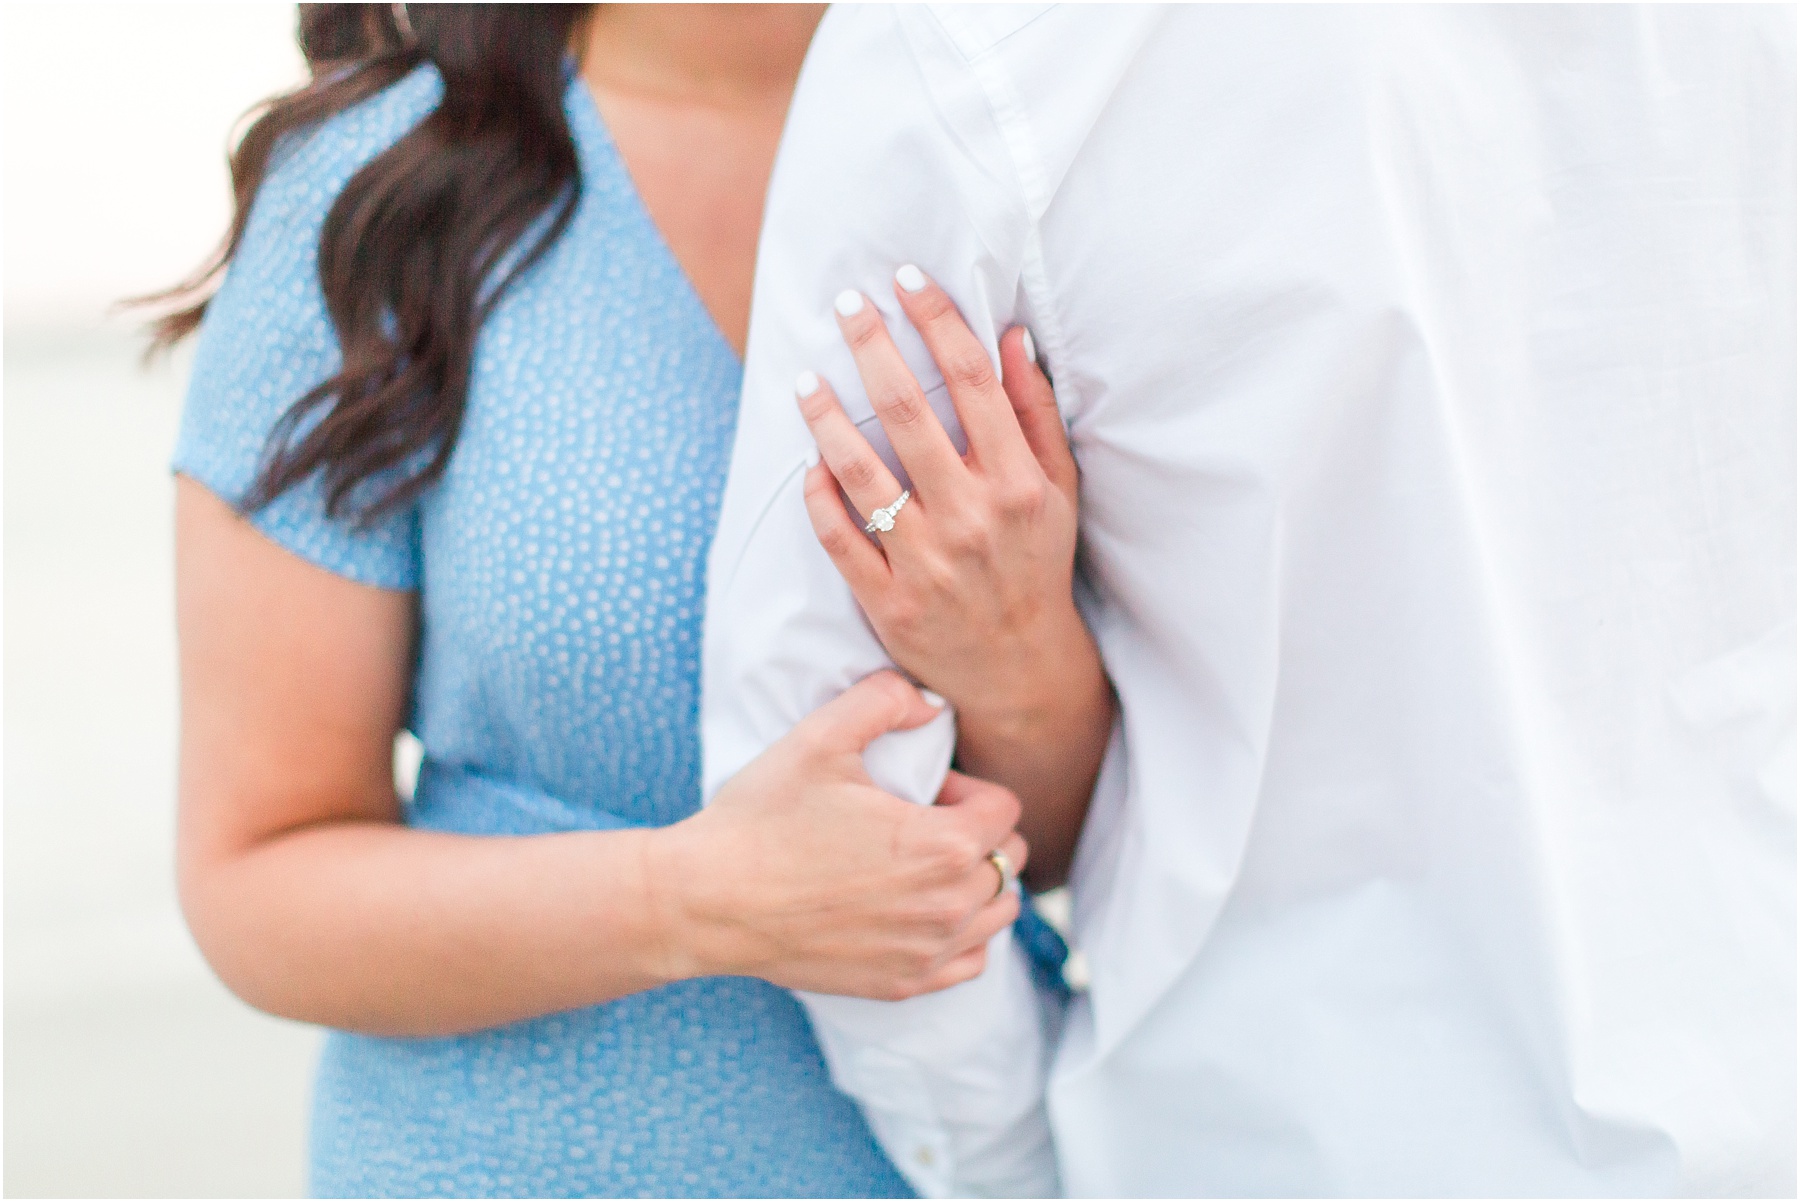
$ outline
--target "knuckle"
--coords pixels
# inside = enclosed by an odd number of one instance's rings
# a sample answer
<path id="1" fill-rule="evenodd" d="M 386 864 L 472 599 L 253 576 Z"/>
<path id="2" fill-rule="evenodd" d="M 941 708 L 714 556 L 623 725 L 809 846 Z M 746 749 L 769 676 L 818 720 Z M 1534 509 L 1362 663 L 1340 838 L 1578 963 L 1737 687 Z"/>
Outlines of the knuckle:
<path id="1" fill-rule="evenodd" d="M 959 557 L 967 557 L 983 550 L 988 546 L 990 532 L 994 523 L 984 510 L 953 512 L 945 514 L 941 526 L 941 538 L 944 546 Z"/>
<path id="2" fill-rule="evenodd" d="M 906 960 L 906 970 L 905 977 L 912 981 L 919 981 L 928 977 L 938 965 L 937 947 L 934 939 L 930 945 L 923 944 L 916 948 L 910 950 Z"/>
<path id="3" fill-rule="evenodd" d="M 891 704 L 898 706 L 905 706 L 909 704 L 915 691 L 911 685 L 896 672 L 884 669 L 869 679 L 876 681 L 884 699 Z"/>
<path id="4" fill-rule="evenodd" d="M 988 850 L 974 831 L 964 829 L 945 833 L 938 852 L 940 866 L 958 876 L 987 854 Z"/>
<path id="5" fill-rule="evenodd" d="M 1044 482 L 1028 477 L 1023 479 L 1005 481 L 996 490 L 996 501 L 1001 511 L 1013 517 L 1033 517 L 1042 510 L 1047 499 Z"/>
<path id="6" fill-rule="evenodd" d="M 859 454 L 843 463 L 836 473 L 841 483 L 846 489 L 861 490 L 873 488 L 878 483 L 878 474 L 873 457 Z"/>
<path id="7" fill-rule="evenodd" d="M 958 350 L 946 356 L 943 369 L 947 381 L 962 388 L 973 391 L 988 391 L 998 382 L 993 365 L 984 352 L 978 349 Z"/>
<path id="8" fill-rule="evenodd" d="M 821 547 L 834 559 L 840 559 L 849 554 L 852 548 L 851 536 L 841 524 L 832 524 L 818 530 L 817 535 Z"/>
<path id="9" fill-rule="evenodd" d="M 937 558 L 923 566 L 922 574 L 926 583 L 934 595 L 942 597 L 954 597 L 957 593 L 960 579 L 959 574 L 951 562 L 945 559 Z"/>
<path id="10" fill-rule="evenodd" d="M 1005 786 L 988 782 L 986 786 L 986 799 L 997 815 L 1006 819 L 1009 831 L 1015 826 L 1022 813 L 1022 805 L 1017 795 Z"/>
<path id="11" fill-rule="evenodd" d="M 922 394 L 916 387 L 897 387 L 883 390 L 872 399 L 884 419 L 903 426 L 912 426 L 923 422 L 931 412 Z"/>
<path id="12" fill-rule="evenodd" d="M 882 328 L 880 322 L 865 320 L 860 322 L 854 321 L 849 323 L 846 340 L 853 352 L 866 350 L 877 341 Z"/>
<path id="13" fill-rule="evenodd" d="M 798 402 L 803 419 L 810 425 L 826 418 L 837 405 L 828 388 L 822 386 Z"/>
<path id="14" fill-rule="evenodd" d="M 947 294 L 939 288 L 926 288 L 915 303 L 920 317 L 929 322 L 936 322 L 948 316 L 957 316 L 954 306 Z"/>
<path id="15" fill-rule="evenodd" d="M 920 605 L 908 595 L 890 597 L 881 606 L 881 626 L 896 636 L 908 636 L 917 632 L 921 625 L 923 614 Z"/>
<path id="16" fill-rule="evenodd" d="M 829 750 L 824 734 L 812 726 L 803 725 L 793 728 L 786 737 L 792 752 L 803 761 L 810 761 L 825 756 Z"/>
<path id="17" fill-rule="evenodd" d="M 1008 827 L 1012 827 L 1016 825 L 1022 815 L 1022 801 L 1010 788 L 998 787 L 1004 812 L 1007 816 Z"/>
<path id="18" fill-rule="evenodd" d="M 884 670 L 871 679 L 883 706 L 892 722 L 896 723 L 903 720 L 911 705 L 915 689 L 894 672 Z"/>

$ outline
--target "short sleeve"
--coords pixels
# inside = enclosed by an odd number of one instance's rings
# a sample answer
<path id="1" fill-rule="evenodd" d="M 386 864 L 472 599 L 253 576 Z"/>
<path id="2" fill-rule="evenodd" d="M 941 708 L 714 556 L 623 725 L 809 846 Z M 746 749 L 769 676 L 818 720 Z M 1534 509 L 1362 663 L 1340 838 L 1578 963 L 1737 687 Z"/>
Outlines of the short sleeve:
<path id="1" fill-rule="evenodd" d="M 439 94 L 436 75 L 422 71 L 280 148 L 257 196 L 240 247 L 202 323 L 172 467 L 235 506 L 246 496 L 262 463 L 271 431 L 295 401 L 338 370 L 341 353 L 319 284 L 317 252 L 324 221 L 338 193 L 359 168 L 399 138 L 429 110 Z M 417 506 L 410 504 L 359 527 L 352 515 L 326 516 L 322 483 L 315 475 L 248 516 L 256 529 L 301 558 L 359 583 L 400 590 L 416 589 L 421 575 Z"/>

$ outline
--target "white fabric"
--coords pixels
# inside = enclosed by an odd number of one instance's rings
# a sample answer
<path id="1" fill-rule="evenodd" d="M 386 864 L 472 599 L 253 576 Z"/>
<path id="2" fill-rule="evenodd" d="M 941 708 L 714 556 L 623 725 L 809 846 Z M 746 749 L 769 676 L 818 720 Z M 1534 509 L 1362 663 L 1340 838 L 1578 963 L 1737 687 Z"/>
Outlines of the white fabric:
<path id="1" fill-rule="evenodd" d="M 808 528 L 798 485 L 810 442 L 792 401 L 794 375 L 816 369 L 885 449 L 829 310 L 845 286 L 873 297 L 945 421 L 955 420 L 937 373 L 891 299 L 892 270 L 915 261 L 950 291 L 983 341 L 1026 322 L 1052 372 L 1082 469 L 1083 570 L 1123 713 L 1074 870 L 1075 935 L 1093 975 L 1062 1031 L 1024 999 L 1022 963 L 1003 938 L 984 978 L 935 997 L 890 1006 L 809 999 L 833 1068 L 918 1187 L 934 1195 L 1054 1189 L 1045 1131 L 1072 1195 L 1790 1193 L 1795 1189 L 1794 592 L 1794 24 L 1787 7 L 1011 7 L 833 8 L 821 28 L 798 89 L 768 204 L 738 440 L 711 566 L 703 718 L 708 793 L 805 713 L 887 659 Z M 878 744 L 879 778 L 917 801 L 931 797 L 954 738 L 947 722 Z"/>

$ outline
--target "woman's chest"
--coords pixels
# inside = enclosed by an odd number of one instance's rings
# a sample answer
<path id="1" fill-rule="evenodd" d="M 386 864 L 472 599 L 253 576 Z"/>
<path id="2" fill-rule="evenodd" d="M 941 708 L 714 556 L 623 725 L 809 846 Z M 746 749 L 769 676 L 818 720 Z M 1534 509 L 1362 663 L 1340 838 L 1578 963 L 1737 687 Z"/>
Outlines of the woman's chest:
<path id="1" fill-rule="evenodd" d="M 483 329 L 459 441 L 448 471 L 420 510 L 427 644 L 455 641 L 459 659 L 528 690 L 556 689 L 672 657 L 684 663 L 697 646 L 705 565 L 735 428 L 740 367 L 671 262 L 616 239 L 582 242 L 552 257 L 499 306 Z"/>

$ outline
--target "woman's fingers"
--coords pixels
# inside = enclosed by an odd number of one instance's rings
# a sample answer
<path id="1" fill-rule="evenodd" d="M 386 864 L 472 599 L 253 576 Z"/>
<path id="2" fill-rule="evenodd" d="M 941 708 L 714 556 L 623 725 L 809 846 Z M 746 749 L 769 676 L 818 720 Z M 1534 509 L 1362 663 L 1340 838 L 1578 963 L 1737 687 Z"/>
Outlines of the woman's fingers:
<path id="1" fill-rule="evenodd" d="M 1015 831 L 1004 840 L 994 850 L 1000 853 L 1007 861 L 1014 879 L 1022 874 L 1029 858 L 1029 849 L 1024 838 Z M 991 864 L 996 870 L 996 881 L 998 881 L 998 867 Z"/>
<path id="2" fill-rule="evenodd" d="M 927 977 L 918 990 L 918 994 L 926 994 L 943 990 L 973 979 L 981 974 L 986 965 L 986 945 L 983 943 L 962 953 L 940 967 Z"/>
<path id="3" fill-rule="evenodd" d="M 1019 916 L 1021 903 L 1020 894 L 1010 890 L 1004 894 L 991 900 L 972 916 L 961 932 L 956 949 L 951 956 L 960 955 L 971 949 L 984 947 L 997 934 L 1012 924 Z"/>
<path id="4" fill-rule="evenodd" d="M 803 372 L 795 384 L 800 411 L 819 448 L 822 460 L 865 519 L 877 509 L 890 506 L 900 495 L 901 486 L 843 409 L 830 385 L 811 372 Z M 908 505 L 894 517 L 894 528 L 900 531 L 918 515 L 908 513 Z"/>
<path id="5" fill-rule="evenodd" d="M 1003 847 L 1008 837 L 1013 835 L 1021 814 L 1019 799 L 1005 787 L 952 770 L 948 773 L 934 804 L 941 809 L 954 809 L 967 824 L 978 848 L 977 855 L 984 858 L 988 851 Z"/>
<path id="6" fill-rule="evenodd" d="M 836 478 L 822 460 L 807 471 L 804 483 L 805 504 L 817 539 L 859 600 L 867 604 L 891 575 L 886 559 L 880 550 L 864 535 L 861 522 L 847 510 Z"/>
<path id="7" fill-rule="evenodd" d="M 921 993 L 933 992 L 956 985 L 980 975 L 986 965 L 988 946 L 993 937 L 1017 920 L 1022 902 L 1018 892 L 1009 890 L 985 904 L 975 913 L 959 934 L 955 948 L 944 963 L 928 975 L 920 988 Z"/>
<path id="8" fill-rule="evenodd" d="M 1035 350 L 1029 331 L 1022 327 L 1016 327 L 1001 337 L 1000 346 L 1004 388 L 1019 429 L 1037 462 L 1051 482 L 1071 500 L 1075 499 L 1078 483 L 1078 469 L 1070 448 L 1066 430 L 1050 382 L 1036 361 Z"/>
<path id="9" fill-rule="evenodd" d="M 876 738 L 890 731 L 915 729 L 938 716 L 943 706 L 927 701 L 922 693 L 894 671 L 883 670 L 869 675 L 804 717 L 788 735 L 831 753 L 848 752 L 859 754 Z"/>
<path id="10" fill-rule="evenodd" d="M 895 273 L 895 293 L 904 311 L 924 341 L 947 385 L 975 459 L 995 469 L 1018 465 L 1029 451 L 1006 393 L 984 346 L 972 333 L 948 295 L 915 266 L 907 264 Z"/>
<path id="11" fill-rule="evenodd" d="M 851 290 L 840 294 L 835 305 L 841 330 L 855 360 L 870 402 L 905 470 L 923 495 L 946 495 L 956 489 L 968 470 L 891 338 L 878 311 L 858 292 Z"/>
<path id="12" fill-rule="evenodd" d="M 985 855 L 971 869 L 959 888 L 965 905 L 971 914 L 982 914 L 994 904 L 1017 892 L 1006 887 L 1022 870 L 1028 855 L 1026 844 L 1021 836 L 1013 831 L 992 850 L 1004 856 L 1009 862 L 1012 874 L 1003 882 L 998 866 L 990 855 Z M 965 931 L 973 928 L 965 926 Z"/>

